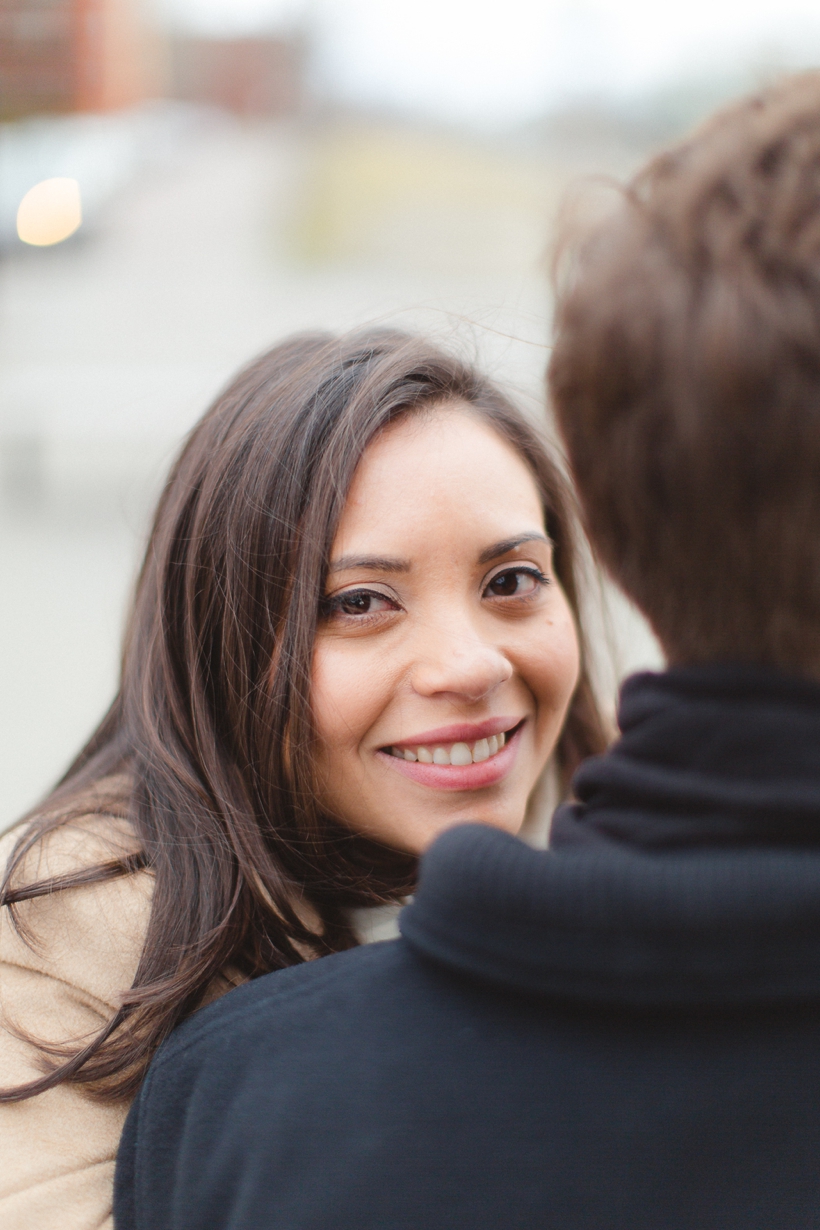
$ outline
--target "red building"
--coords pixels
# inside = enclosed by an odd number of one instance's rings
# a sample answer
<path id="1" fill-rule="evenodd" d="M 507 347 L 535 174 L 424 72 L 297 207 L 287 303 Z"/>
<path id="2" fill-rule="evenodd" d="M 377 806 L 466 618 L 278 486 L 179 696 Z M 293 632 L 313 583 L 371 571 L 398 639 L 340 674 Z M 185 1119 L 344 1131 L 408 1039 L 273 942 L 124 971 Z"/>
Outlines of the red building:
<path id="1" fill-rule="evenodd" d="M 38 112 L 97 111 L 127 106 L 151 93 L 151 39 L 141 0 L 0 0 L 0 119 L 11 119 Z"/>
<path id="2" fill-rule="evenodd" d="M 272 116 L 294 114 L 302 102 L 304 47 L 299 37 L 264 36 L 237 38 L 212 38 L 188 36 L 175 38 L 170 47 L 171 91 L 176 98 L 217 106 L 240 115 L 253 116 Z"/>

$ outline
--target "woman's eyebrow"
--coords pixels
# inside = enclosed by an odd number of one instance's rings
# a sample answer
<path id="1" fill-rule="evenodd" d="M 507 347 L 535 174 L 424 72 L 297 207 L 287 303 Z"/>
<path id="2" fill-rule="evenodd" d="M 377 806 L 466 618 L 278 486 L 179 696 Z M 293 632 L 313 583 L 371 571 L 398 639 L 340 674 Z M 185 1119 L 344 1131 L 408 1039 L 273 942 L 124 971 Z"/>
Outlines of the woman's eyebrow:
<path id="1" fill-rule="evenodd" d="M 541 541 L 551 546 L 551 541 L 544 533 L 530 532 L 495 543 L 484 550 L 479 556 L 479 564 L 485 564 L 501 556 L 530 541 Z"/>
<path id="2" fill-rule="evenodd" d="M 411 569 L 410 561 L 398 558 L 382 557 L 370 555 L 349 555 L 341 557 L 330 564 L 328 573 L 335 573 L 351 569 L 361 569 L 391 573 L 408 573 Z"/>
<path id="3" fill-rule="evenodd" d="M 331 563 L 328 570 L 330 574 L 353 569 L 361 569 L 391 573 L 406 573 L 411 571 L 411 562 L 405 559 L 372 555 L 346 555 L 339 558 Z M 551 540 L 544 534 L 537 532 L 528 532 L 493 544 L 480 553 L 479 563 L 484 564 L 515 549 L 519 546 L 531 541 L 541 541 L 551 546 Z"/>

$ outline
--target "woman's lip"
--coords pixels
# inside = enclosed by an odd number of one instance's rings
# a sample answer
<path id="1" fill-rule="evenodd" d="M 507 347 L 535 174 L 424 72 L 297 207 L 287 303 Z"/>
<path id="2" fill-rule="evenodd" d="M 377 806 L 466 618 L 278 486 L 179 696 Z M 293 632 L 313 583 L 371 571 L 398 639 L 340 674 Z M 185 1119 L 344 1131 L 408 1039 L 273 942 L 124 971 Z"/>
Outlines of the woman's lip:
<path id="1" fill-rule="evenodd" d="M 459 742 L 469 743 L 511 730 L 523 720 L 521 716 L 501 716 L 496 718 L 491 718 L 479 723 L 461 723 L 438 728 L 392 742 L 389 746 L 413 749 L 421 745 L 448 744 Z"/>
<path id="2" fill-rule="evenodd" d="M 498 753 L 486 760 L 463 766 L 444 766 L 407 761 L 380 750 L 375 754 L 393 769 L 411 780 L 428 787 L 441 790 L 464 791 L 480 789 L 496 784 L 509 772 L 515 762 L 524 723 L 520 722 L 519 727 L 508 739 L 505 745 Z"/>

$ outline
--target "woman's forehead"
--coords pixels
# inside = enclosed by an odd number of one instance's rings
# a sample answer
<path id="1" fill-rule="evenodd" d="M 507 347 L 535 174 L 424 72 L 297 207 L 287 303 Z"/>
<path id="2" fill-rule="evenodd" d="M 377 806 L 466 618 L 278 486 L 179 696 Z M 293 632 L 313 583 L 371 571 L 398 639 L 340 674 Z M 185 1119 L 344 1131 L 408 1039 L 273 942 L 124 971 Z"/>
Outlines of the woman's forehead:
<path id="1" fill-rule="evenodd" d="M 543 528 L 543 509 L 536 483 L 525 461 L 490 425 L 468 407 L 454 404 L 403 419 L 382 432 L 365 452 L 355 474 L 339 525 L 334 554 L 345 553 L 364 538 L 408 540 L 436 530 L 461 534 L 473 530 L 483 536 L 501 538 L 508 534 Z"/>

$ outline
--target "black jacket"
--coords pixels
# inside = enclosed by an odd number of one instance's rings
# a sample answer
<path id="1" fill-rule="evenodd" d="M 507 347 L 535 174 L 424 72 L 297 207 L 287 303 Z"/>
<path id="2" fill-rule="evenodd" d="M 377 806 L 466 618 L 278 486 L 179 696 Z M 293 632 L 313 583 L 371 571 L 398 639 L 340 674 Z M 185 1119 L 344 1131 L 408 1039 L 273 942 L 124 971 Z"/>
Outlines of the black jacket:
<path id="1" fill-rule="evenodd" d="M 801 1230 L 820 1226 L 820 687 L 752 670 L 714 668 L 635 677 L 625 686 L 620 713 L 624 736 L 613 752 L 586 765 L 576 780 L 578 803 L 558 814 L 555 850 L 542 854 L 499 832 L 473 825 L 446 833 L 425 856 L 417 899 L 402 913 L 402 937 L 261 978 L 196 1014 L 161 1050 L 130 1113 L 118 1162 L 115 1208 L 117 1230 L 600 1230 Z"/>

